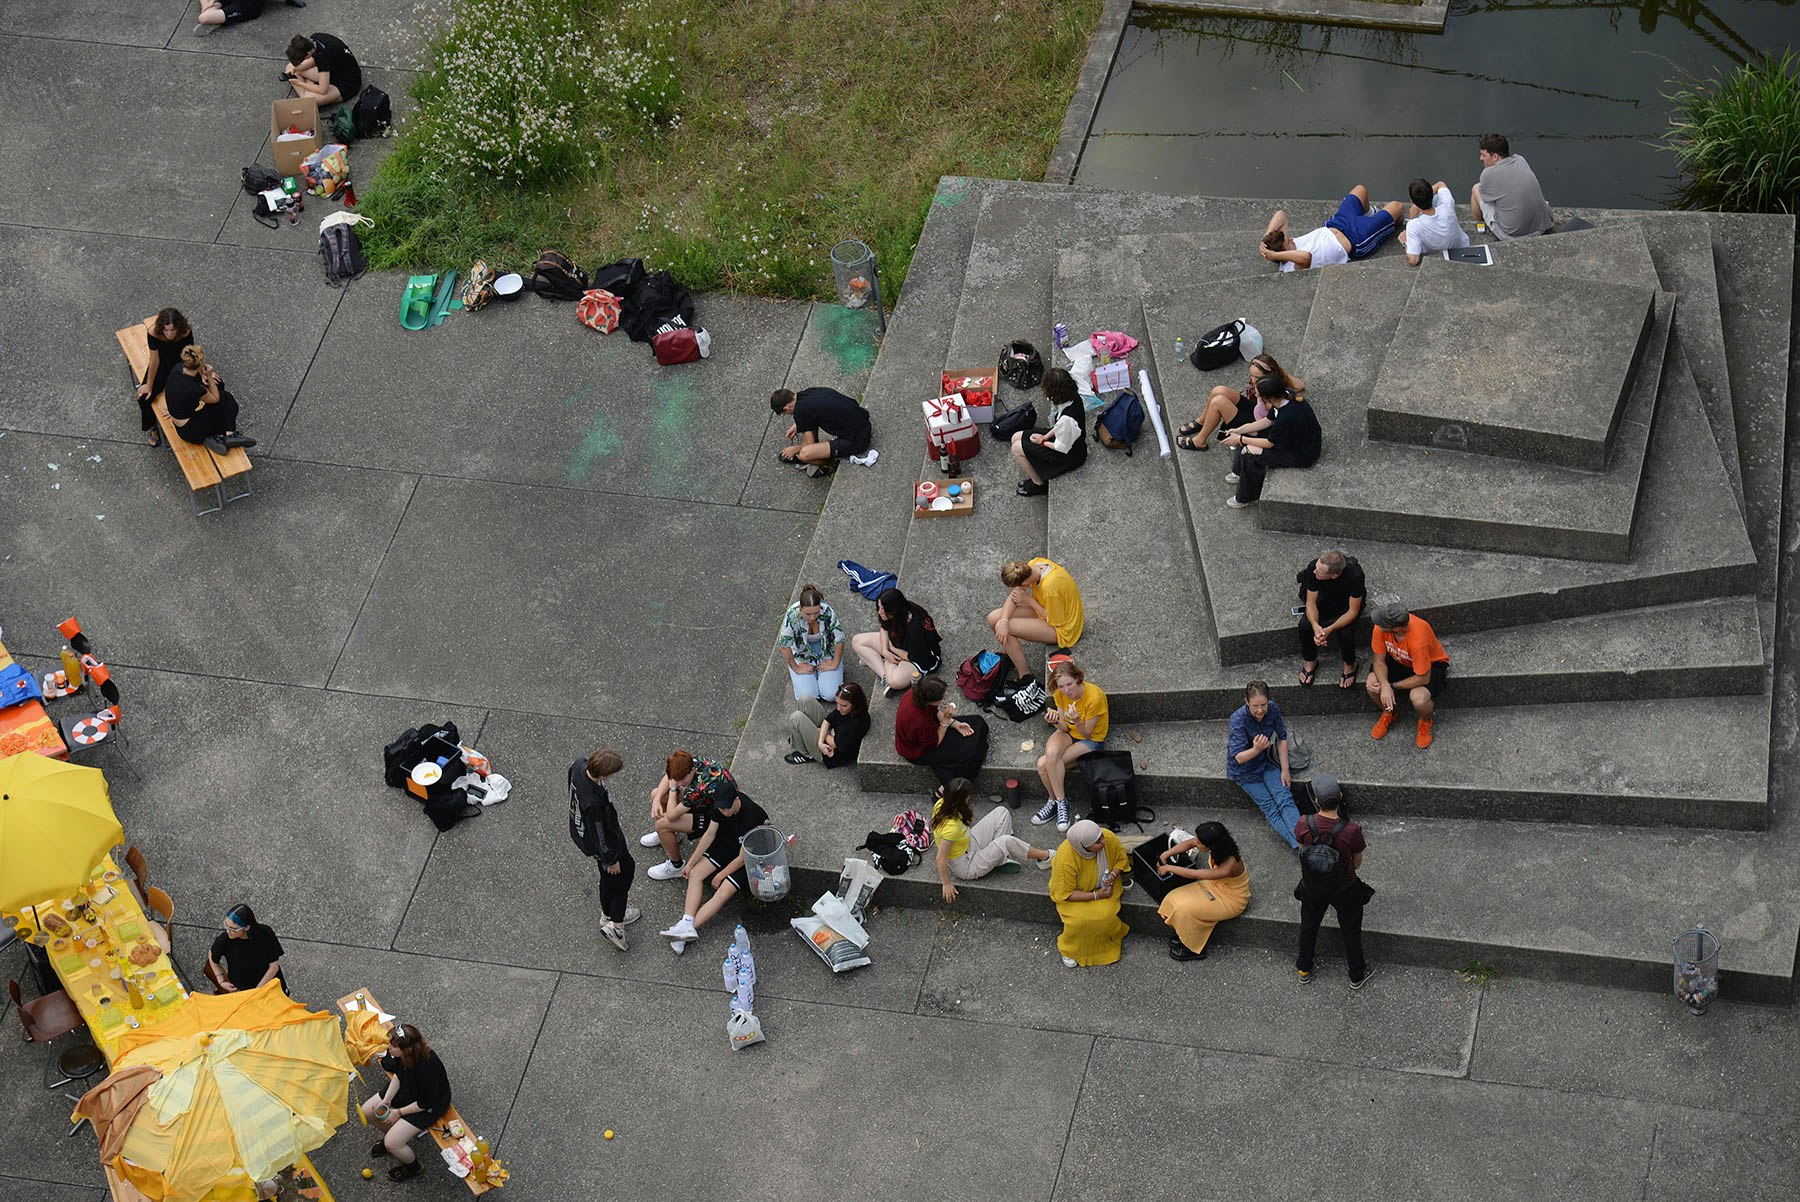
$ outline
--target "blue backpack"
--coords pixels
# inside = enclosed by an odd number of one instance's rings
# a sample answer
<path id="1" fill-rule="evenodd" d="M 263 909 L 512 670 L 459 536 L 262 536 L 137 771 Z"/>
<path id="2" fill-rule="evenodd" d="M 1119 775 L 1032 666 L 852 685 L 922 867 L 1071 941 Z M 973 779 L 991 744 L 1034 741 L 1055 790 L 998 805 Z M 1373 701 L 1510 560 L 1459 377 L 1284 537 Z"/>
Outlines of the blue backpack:
<path id="1" fill-rule="evenodd" d="M 1131 445 L 1141 434 L 1146 417 L 1145 407 L 1132 391 L 1123 391 L 1100 412 L 1095 425 L 1095 434 L 1101 444 L 1111 449 L 1124 449 L 1129 457 L 1131 453 Z"/>

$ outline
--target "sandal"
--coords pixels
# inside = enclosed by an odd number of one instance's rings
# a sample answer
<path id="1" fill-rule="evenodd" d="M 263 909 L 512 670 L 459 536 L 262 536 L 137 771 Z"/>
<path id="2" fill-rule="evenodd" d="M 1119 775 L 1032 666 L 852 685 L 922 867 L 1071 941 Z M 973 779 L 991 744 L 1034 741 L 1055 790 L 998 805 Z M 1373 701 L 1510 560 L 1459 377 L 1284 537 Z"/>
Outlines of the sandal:
<path id="1" fill-rule="evenodd" d="M 1202 429 L 1204 424 L 1203 420 L 1196 420 L 1186 424 L 1178 429 L 1177 434 L 1190 437 L 1199 434 Z"/>
<path id="2" fill-rule="evenodd" d="M 1314 683 L 1314 679 L 1316 672 L 1316 667 L 1310 668 L 1303 667 L 1298 676 L 1298 683 L 1302 686 L 1310 686 Z"/>
<path id="3" fill-rule="evenodd" d="M 1343 670 L 1340 679 L 1340 690 L 1346 690 L 1352 688 L 1357 681 L 1358 671 L 1356 665 L 1351 665 Z"/>
<path id="4" fill-rule="evenodd" d="M 1210 444 L 1194 435 L 1178 435 L 1175 441 L 1178 448 L 1199 451 L 1206 451 L 1210 449 Z"/>
<path id="5" fill-rule="evenodd" d="M 397 1165 L 389 1170 L 387 1175 L 390 1180 L 397 1182 L 408 1180 L 422 1173 L 423 1169 L 422 1163 L 415 1159 L 414 1161 L 404 1164 Z"/>
<path id="6" fill-rule="evenodd" d="M 149 438 L 148 445 L 154 449 L 163 445 L 161 435 L 159 430 L 154 429 L 149 432 Z"/>

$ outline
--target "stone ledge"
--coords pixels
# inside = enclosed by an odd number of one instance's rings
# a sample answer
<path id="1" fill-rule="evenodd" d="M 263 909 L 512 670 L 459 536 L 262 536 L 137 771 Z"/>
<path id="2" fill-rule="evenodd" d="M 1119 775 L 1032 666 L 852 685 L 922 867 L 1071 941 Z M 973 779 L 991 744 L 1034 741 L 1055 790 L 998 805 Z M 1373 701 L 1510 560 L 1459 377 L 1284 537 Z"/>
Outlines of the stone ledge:
<path id="1" fill-rule="evenodd" d="M 1381 3 L 1370 0 L 1139 0 L 1138 7 L 1189 14 L 1353 26 L 1414 32 L 1443 33 L 1447 19 L 1448 0 L 1426 0 L 1420 4 Z"/>

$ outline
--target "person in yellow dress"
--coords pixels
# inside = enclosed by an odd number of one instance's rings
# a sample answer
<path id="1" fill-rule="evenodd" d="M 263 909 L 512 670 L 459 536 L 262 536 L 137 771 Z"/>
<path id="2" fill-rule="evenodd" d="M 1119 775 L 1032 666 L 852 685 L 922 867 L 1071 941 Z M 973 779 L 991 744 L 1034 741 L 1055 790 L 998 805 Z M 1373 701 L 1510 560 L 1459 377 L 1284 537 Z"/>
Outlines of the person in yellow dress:
<path id="1" fill-rule="evenodd" d="M 1169 955 L 1180 962 L 1204 959 L 1209 938 L 1217 924 L 1243 914 L 1251 897 L 1246 867 L 1234 839 L 1223 825 L 1211 820 L 1198 826 L 1195 836 L 1168 848 L 1159 858 L 1159 870 L 1164 873 L 1186 878 L 1189 882 L 1171 890 L 1160 904 L 1159 913 L 1174 932 L 1169 938 Z M 1185 861 L 1187 854 L 1198 849 L 1206 852 L 1209 866 L 1201 868 L 1188 867 Z"/>
<path id="2" fill-rule="evenodd" d="M 1118 961 L 1127 926 L 1119 917 L 1123 888 L 1122 874 L 1128 869 L 1128 856 L 1118 836 L 1092 820 L 1075 821 L 1051 862 L 1049 891 L 1064 925 L 1056 944 L 1066 967 L 1107 965 Z"/>
<path id="3" fill-rule="evenodd" d="M 1040 557 L 1025 561 L 1008 562 L 1001 567 L 1000 577 L 1011 591 L 1003 605 L 987 614 L 987 622 L 1019 678 L 1031 675 L 1022 644 L 1023 640 L 1068 650 L 1073 648 L 1083 632 L 1085 617 L 1081 593 L 1067 569 L 1046 558 Z"/>

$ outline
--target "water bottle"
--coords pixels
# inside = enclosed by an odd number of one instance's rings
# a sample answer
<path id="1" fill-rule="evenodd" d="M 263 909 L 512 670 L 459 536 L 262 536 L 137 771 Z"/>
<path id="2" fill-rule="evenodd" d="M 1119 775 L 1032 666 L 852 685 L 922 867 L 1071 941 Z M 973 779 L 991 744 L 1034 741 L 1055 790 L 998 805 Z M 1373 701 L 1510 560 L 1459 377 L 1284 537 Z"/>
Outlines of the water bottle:
<path id="1" fill-rule="evenodd" d="M 1179 363 L 1185 358 L 1184 343 L 1183 337 L 1178 334 L 1175 340 L 1176 351 L 1175 352 L 1176 362 Z"/>

